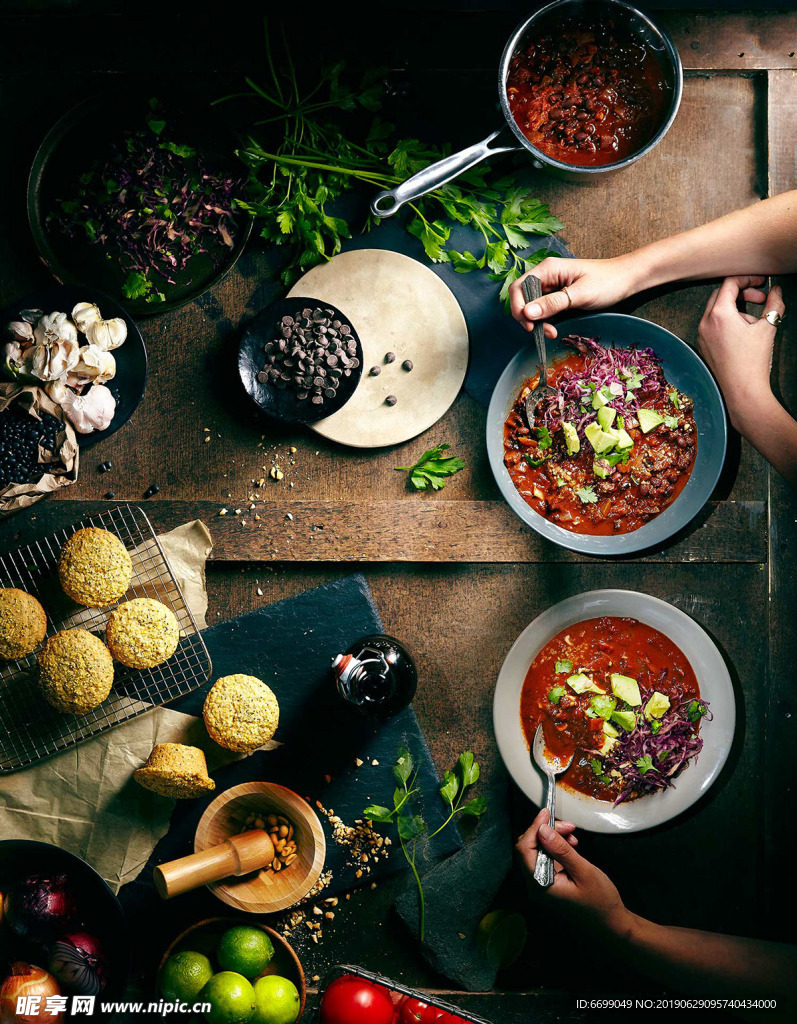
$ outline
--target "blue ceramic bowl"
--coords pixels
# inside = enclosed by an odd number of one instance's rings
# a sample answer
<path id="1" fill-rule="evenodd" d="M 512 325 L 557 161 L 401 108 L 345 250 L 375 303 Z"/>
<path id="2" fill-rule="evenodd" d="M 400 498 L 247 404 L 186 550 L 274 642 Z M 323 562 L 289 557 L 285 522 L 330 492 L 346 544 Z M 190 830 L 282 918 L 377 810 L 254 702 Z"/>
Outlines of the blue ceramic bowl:
<path id="1" fill-rule="evenodd" d="M 572 352 L 560 339 L 570 334 L 598 337 L 603 345 L 649 347 L 660 357 L 667 380 L 693 400 L 698 437 L 696 461 L 687 484 L 676 500 L 661 514 L 634 532 L 610 536 L 594 536 L 568 531 L 541 516 L 526 503 L 516 489 L 504 464 L 503 431 L 505 421 L 524 382 L 538 372 L 536 349 L 532 346 L 523 349 L 511 360 L 496 385 L 489 406 L 487 420 L 487 451 L 492 470 L 502 494 L 518 517 L 544 537 L 568 549 L 587 555 L 623 556 L 661 546 L 686 526 L 700 511 L 710 498 L 722 470 L 727 446 L 727 426 L 724 406 L 718 387 L 702 359 L 684 342 L 664 328 L 638 317 L 613 313 L 602 313 L 569 319 L 558 326 L 560 338 L 547 342 L 547 358 L 552 362 Z"/>

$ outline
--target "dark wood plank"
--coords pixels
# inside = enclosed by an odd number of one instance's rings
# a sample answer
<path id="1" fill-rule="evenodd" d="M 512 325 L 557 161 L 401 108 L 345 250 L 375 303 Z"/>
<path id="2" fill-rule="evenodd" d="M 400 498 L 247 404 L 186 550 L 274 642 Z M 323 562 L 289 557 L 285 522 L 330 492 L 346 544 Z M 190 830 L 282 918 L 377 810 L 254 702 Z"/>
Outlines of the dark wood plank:
<path id="1" fill-rule="evenodd" d="M 203 519 L 214 537 L 214 561 L 309 562 L 387 562 L 538 563 L 584 561 L 584 557 L 554 545 L 523 524 L 504 501 L 454 501 L 433 497 L 409 501 L 269 501 L 252 494 L 241 505 L 201 501 L 171 501 L 153 500 L 141 503 L 159 533 L 192 519 Z M 764 562 L 766 558 L 766 510 L 762 502 L 711 502 L 677 542 L 629 561 L 664 562 Z M 72 500 L 50 500 L 0 526 L 0 542 L 8 545 L 25 543 L 108 507 L 110 503 Z"/>

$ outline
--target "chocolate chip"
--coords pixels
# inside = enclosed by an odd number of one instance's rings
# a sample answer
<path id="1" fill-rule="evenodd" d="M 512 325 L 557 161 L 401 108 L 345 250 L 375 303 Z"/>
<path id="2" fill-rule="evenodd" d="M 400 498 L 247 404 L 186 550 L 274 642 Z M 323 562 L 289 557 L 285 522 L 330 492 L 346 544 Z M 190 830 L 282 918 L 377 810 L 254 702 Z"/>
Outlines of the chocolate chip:
<path id="1" fill-rule="evenodd" d="M 390 351 L 385 354 L 384 361 L 385 363 L 390 364 L 394 362 L 396 358 L 396 354 Z"/>
<path id="2" fill-rule="evenodd" d="M 371 367 L 369 372 L 371 376 L 376 377 L 381 373 L 381 366 L 375 365 Z"/>
<path id="3" fill-rule="evenodd" d="M 408 359 L 402 362 L 402 367 L 405 371 L 410 372 L 413 368 L 413 362 Z"/>
<path id="4" fill-rule="evenodd" d="M 396 396 L 392 395 L 388 395 L 385 399 L 385 404 L 389 406 L 394 406 L 397 402 Z"/>

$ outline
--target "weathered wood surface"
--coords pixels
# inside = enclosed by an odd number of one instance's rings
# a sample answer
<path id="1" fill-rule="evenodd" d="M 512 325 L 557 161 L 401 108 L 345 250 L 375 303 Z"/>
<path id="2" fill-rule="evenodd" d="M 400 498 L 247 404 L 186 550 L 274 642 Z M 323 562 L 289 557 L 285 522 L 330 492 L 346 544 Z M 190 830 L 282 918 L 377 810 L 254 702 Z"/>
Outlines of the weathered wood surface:
<path id="1" fill-rule="evenodd" d="M 578 562 L 585 558 L 549 542 L 521 522 L 503 501 L 453 501 L 435 497 L 413 501 L 265 501 L 258 498 L 237 505 L 206 501 L 140 501 L 158 533 L 193 519 L 202 519 L 213 533 L 213 561 L 312 562 L 458 562 L 469 563 Z M 676 542 L 644 554 L 629 556 L 628 561 L 665 562 L 765 562 L 767 553 L 766 508 L 764 502 L 711 502 Z M 23 544 L 111 506 L 116 502 L 70 501 L 43 502 L 27 515 L 13 517 L 0 524 L 0 543 L 5 547 Z"/>

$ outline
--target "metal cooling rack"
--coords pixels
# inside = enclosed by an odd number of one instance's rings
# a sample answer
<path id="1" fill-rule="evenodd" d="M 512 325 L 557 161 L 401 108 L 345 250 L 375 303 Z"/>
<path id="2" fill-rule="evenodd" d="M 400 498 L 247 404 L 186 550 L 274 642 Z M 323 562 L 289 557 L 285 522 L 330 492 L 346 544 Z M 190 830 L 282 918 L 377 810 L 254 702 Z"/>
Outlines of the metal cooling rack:
<path id="1" fill-rule="evenodd" d="M 209 679 L 212 667 L 209 653 L 146 514 L 137 506 L 121 505 L 83 519 L 32 544 L 0 557 L 0 587 L 15 587 L 35 595 L 48 613 L 48 636 L 63 628 L 81 627 L 104 638 L 105 624 L 114 606 L 98 609 L 80 607 L 64 595 L 58 580 L 57 566 L 60 550 L 69 536 L 82 527 L 95 526 L 116 534 L 131 554 L 133 573 L 130 586 L 122 601 L 141 596 L 156 599 L 172 610 L 182 633 L 176 652 L 167 662 L 148 670 L 129 669 L 115 662 L 114 686 L 108 698 L 97 709 L 80 716 L 59 713 L 43 700 L 37 682 L 36 654 L 17 661 L 0 662 L 0 775 L 31 766 L 54 754 L 198 688 Z"/>

